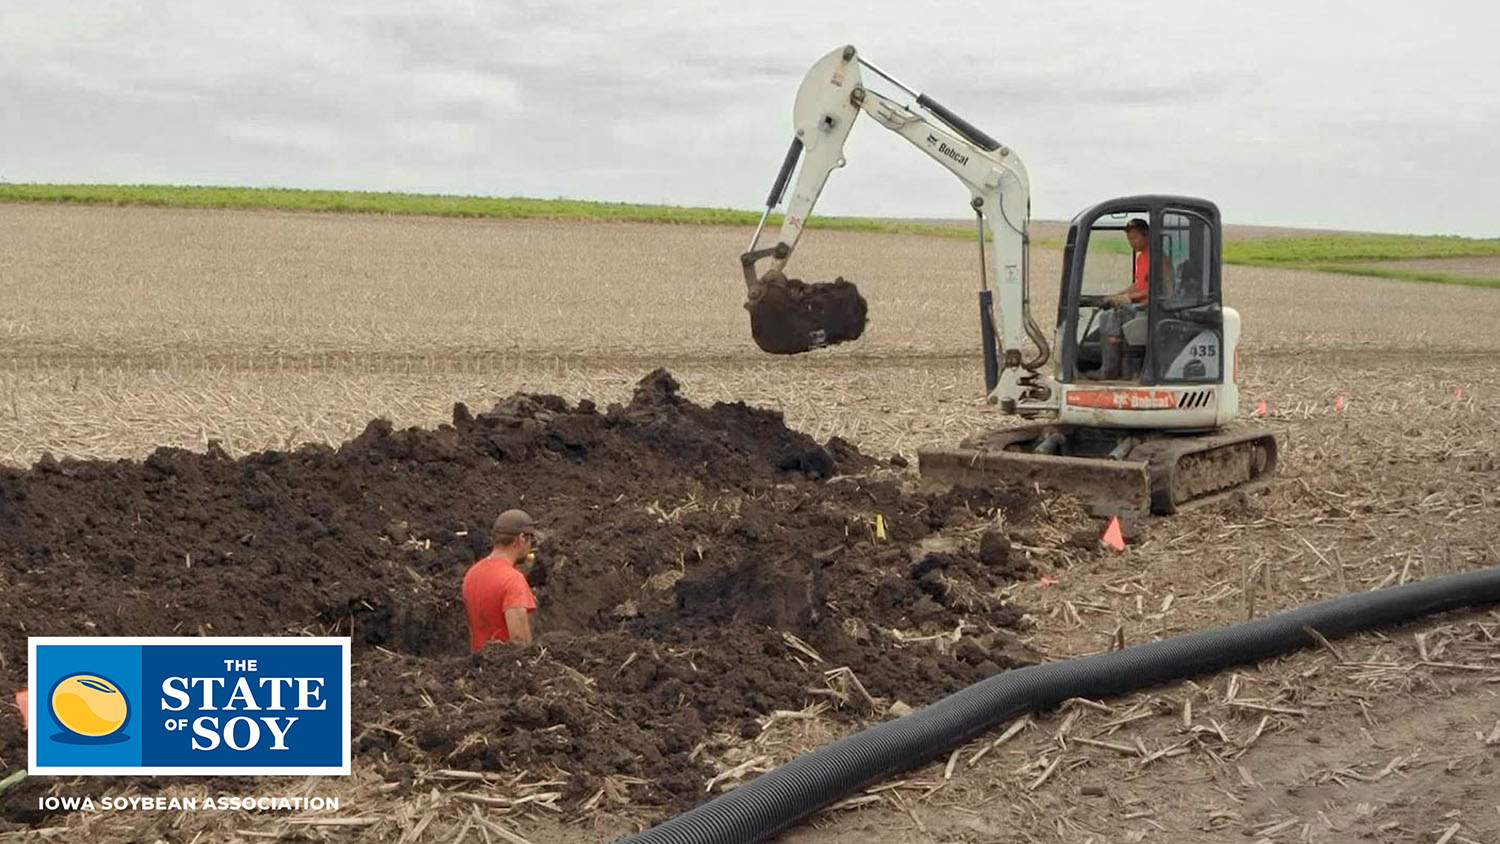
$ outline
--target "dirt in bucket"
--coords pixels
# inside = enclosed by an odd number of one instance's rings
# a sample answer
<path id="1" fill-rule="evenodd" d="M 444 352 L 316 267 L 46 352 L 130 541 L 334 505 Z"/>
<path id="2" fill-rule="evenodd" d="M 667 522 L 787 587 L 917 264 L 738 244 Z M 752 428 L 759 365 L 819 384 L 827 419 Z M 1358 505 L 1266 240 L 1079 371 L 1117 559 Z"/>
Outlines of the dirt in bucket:
<path id="1" fill-rule="evenodd" d="M 752 288 L 745 306 L 750 313 L 752 336 L 759 348 L 770 354 L 795 354 L 858 339 L 867 325 L 867 304 L 854 283 L 841 278 L 831 282 L 808 283 L 773 271 L 763 276 Z"/>

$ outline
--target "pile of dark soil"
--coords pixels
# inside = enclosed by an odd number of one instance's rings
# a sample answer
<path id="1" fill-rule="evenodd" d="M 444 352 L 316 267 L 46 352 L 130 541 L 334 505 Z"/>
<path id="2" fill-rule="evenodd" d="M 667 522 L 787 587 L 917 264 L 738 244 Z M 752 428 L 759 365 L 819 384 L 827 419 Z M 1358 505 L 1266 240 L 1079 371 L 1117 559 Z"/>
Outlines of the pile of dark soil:
<path id="1" fill-rule="evenodd" d="M 203 454 L 162 448 L 143 461 L 40 461 L 30 470 L 0 469 L 0 693 L 25 685 L 27 635 L 351 635 L 354 642 L 355 755 L 397 777 L 413 766 L 544 772 L 566 779 L 565 801 L 585 800 L 609 774 L 641 779 L 630 798 L 677 808 L 697 801 L 712 770 L 695 746 L 756 734 L 758 717 L 828 699 L 825 670 L 847 665 L 874 698 L 919 705 L 1027 658 L 1009 633 L 1020 613 L 1000 600 L 998 586 L 1028 573 L 1025 561 L 992 535 L 981 558 L 976 535 L 998 508 L 1014 526 L 1032 519 L 1031 502 L 1020 493 L 993 490 L 914 495 L 846 442 L 817 443 L 785 426 L 779 414 L 734 403 L 702 407 L 683 400 L 671 375 L 659 370 L 641 382 L 631 403 L 605 410 L 544 395 L 514 395 L 478 416 L 456 405 L 452 425 L 396 432 L 382 420 L 337 448 L 313 445 L 231 459 L 216 447 Z M 487 550 L 487 527 L 496 512 L 517 505 L 530 510 L 544 525 L 536 564 L 528 571 L 539 601 L 539 642 L 528 648 L 494 645 L 471 657 L 458 588 L 466 567 Z M 0 712 L 0 772 L 25 764 L 25 736 L 12 708 Z M 941 531 L 971 537 L 933 554 L 923 540 Z M 852 721 L 871 715 L 867 704 L 852 702 L 832 715 Z M 911 636 L 953 632 L 963 622 L 961 640 L 906 642 Z M 871 525 L 877 512 L 886 520 L 888 539 L 876 540 Z"/>
<path id="2" fill-rule="evenodd" d="M 867 321 L 867 303 L 854 284 L 841 278 L 829 283 L 807 283 L 798 279 L 789 279 L 779 272 L 772 271 L 763 276 L 752 288 L 745 306 L 750 313 L 752 337 L 763 351 L 773 354 L 794 354 L 857 339 L 862 335 Z"/>

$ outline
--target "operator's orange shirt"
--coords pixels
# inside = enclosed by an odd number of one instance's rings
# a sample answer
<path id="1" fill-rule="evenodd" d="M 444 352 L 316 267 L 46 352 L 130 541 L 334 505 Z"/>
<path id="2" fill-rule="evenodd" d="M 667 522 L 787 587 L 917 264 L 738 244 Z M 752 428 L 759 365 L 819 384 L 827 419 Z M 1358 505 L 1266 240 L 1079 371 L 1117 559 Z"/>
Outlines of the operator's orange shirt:
<path id="1" fill-rule="evenodd" d="M 1148 271 L 1149 263 L 1147 251 L 1134 252 L 1134 268 L 1132 289 L 1137 292 L 1148 293 Z"/>
<path id="2" fill-rule="evenodd" d="M 471 650 L 477 652 L 490 640 L 509 642 L 509 634 L 504 615 L 507 609 L 523 608 L 534 613 L 536 606 L 535 599 L 523 573 L 504 557 L 491 555 L 477 562 L 466 572 L 462 587 L 462 596 L 466 609 L 470 633 Z"/>

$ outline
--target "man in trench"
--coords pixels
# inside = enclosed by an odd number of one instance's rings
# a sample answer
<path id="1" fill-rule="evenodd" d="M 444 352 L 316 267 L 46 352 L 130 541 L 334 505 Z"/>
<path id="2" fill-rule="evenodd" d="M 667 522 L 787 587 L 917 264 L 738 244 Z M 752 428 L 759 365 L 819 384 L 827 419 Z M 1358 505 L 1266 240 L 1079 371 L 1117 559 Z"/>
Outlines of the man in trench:
<path id="1" fill-rule="evenodd" d="M 471 651 L 478 652 L 490 641 L 525 645 L 533 641 L 530 618 L 537 605 L 525 576 L 516 565 L 529 556 L 535 540 L 536 522 L 524 510 L 512 509 L 500 514 L 494 522 L 491 535 L 492 548 L 490 554 L 470 567 L 463 580 L 462 595 L 468 618 Z"/>

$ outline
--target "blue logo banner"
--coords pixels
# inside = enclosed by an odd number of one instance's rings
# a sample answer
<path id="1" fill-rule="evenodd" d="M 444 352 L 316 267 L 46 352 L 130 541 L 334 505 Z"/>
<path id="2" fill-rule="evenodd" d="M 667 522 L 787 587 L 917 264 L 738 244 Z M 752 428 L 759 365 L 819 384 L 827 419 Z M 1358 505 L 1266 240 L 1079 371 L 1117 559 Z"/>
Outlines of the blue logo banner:
<path id="1" fill-rule="evenodd" d="M 349 774 L 350 763 L 350 695 L 349 640 L 345 638 L 182 638 L 176 637 L 100 638 L 30 638 L 29 773 L 36 775 L 282 775 Z"/>

